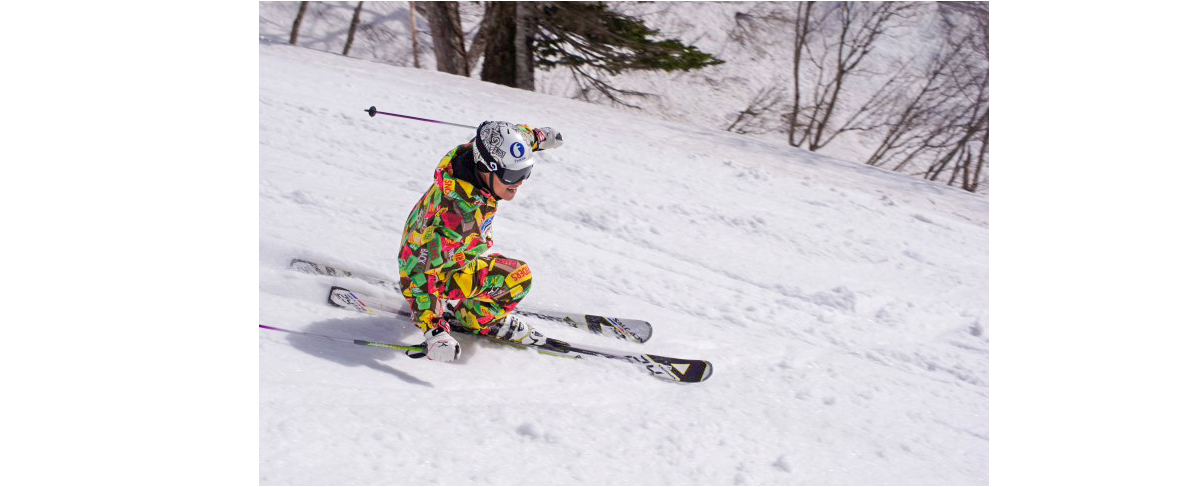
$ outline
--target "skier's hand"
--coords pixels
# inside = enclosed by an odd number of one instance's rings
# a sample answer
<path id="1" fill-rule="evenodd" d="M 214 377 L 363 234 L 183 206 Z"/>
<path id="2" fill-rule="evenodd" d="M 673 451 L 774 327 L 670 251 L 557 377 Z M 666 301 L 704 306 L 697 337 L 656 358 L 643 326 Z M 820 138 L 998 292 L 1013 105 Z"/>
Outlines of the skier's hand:
<path id="1" fill-rule="evenodd" d="M 555 129 L 548 127 L 543 127 L 534 129 L 533 131 L 538 140 L 538 149 L 541 150 L 557 148 L 561 146 L 563 142 L 562 135 Z"/>
<path id="2" fill-rule="evenodd" d="M 448 328 L 443 321 L 439 320 L 434 326 L 424 333 L 425 339 L 425 358 L 441 362 L 451 362 L 457 359 L 461 352 L 461 347 L 454 337 L 450 335 Z"/>

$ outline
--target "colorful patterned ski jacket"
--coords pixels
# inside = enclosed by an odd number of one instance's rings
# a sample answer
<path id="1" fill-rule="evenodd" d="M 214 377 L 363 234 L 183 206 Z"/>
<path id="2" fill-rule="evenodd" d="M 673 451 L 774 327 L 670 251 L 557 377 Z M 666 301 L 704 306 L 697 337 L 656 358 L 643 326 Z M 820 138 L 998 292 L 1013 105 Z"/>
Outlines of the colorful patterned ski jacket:
<path id="1" fill-rule="evenodd" d="M 491 223 L 498 205 L 497 200 L 476 176 L 474 159 L 472 153 L 472 141 L 451 150 L 442 158 L 434 172 L 434 182 L 413 208 L 407 219 L 398 259 L 403 294 L 412 306 L 414 323 L 423 331 L 429 330 L 443 311 L 442 302 L 447 299 L 463 299 L 465 296 L 451 296 L 446 293 L 447 279 L 479 258 L 492 246 Z M 540 150 L 532 130 L 527 125 L 518 125 L 534 151 Z"/>

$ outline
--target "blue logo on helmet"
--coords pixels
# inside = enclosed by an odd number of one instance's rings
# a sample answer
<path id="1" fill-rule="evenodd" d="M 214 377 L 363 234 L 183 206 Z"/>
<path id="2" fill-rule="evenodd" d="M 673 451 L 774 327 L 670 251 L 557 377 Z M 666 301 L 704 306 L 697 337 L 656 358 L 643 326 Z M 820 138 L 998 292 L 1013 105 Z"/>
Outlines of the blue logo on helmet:
<path id="1" fill-rule="evenodd" d="M 524 155 L 525 150 L 523 145 L 519 142 L 515 142 L 511 145 L 509 150 L 513 157 L 519 159 Z"/>

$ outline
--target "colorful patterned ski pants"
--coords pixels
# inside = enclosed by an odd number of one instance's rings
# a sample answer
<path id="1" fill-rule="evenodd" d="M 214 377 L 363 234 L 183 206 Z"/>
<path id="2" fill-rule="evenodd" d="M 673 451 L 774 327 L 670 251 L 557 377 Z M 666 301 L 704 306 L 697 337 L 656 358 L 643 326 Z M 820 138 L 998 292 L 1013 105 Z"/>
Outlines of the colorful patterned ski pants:
<path id="1" fill-rule="evenodd" d="M 458 304 L 443 303 L 446 309 L 452 311 L 460 323 L 483 334 L 488 334 L 490 326 L 516 308 L 520 300 L 528 294 L 532 281 L 530 269 L 525 262 L 506 258 L 499 254 L 490 254 L 478 258 L 446 276 L 444 293 L 448 300 L 458 300 Z M 401 275 L 401 289 L 409 289 L 411 282 L 407 275 Z M 410 297 L 410 309 L 417 309 Z"/>

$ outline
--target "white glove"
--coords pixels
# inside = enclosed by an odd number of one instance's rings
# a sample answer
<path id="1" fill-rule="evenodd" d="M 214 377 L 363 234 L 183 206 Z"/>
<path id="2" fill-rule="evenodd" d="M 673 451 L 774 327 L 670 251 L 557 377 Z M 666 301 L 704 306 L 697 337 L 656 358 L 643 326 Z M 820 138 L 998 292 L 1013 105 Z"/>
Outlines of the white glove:
<path id="1" fill-rule="evenodd" d="M 424 333 L 425 339 L 425 358 L 441 362 L 451 362 L 457 359 L 461 352 L 461 347 L 454 337 L 450 335 L 447 328 L 441 323 L 439 323 Z"/>
<path id="2" fill-rule="evenodd" d="M 551 149 L 556 148 L 561 146 L 563 142 L 562 135 L 554 129 L 549 127 L 542 127 L 540 128 L 534 129 L 534 133 L 538 140 L 538 144 L 539 150 Z"/>

